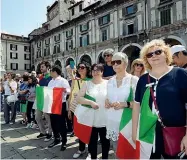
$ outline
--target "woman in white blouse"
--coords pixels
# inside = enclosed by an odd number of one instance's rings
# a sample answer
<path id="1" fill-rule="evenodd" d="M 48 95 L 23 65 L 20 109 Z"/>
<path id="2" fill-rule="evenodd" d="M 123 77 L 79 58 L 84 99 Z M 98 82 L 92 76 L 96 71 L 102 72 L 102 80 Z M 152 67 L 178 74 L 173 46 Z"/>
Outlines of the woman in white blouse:
<path id="1" fill-rule="evenodd" d="M 134 95 L 136 87 L 136 86 L 138 79 L 138 77 L 132 75 L 127 73 L 126 69 L 128 65 L 128 59 L 127 55 L 121 52 L 116 52 L 118 53 L 115 53 L 112 59 L 112 62 L 113 68 L 116 73 L 117 74 L 108 81 L 107 90 L 107 98 L 105 104 L 107 109 L 107 127 L 106 125 L 107 131 L 107 135 L 106 137 L 112 141 L 113 147 L 113 149 L 116 153 L 117 144 L 119 133 L 119 128 L 122 115 L 123 111 L 123 108 L 127 107 L 131 107 L 131 102 L 133 102 L 133 101 L 132 97 L 130 101 L 128 100 L 131 92 L 130 91 L 132 90 Z"/>
<path id="2" fill-rule="evenodd" d="M 91 159 L 97 159 L 97 149 L 98 133 L 99 135 L 101 140 L 102 148 L 102 159 L 108 159 L 108 154 L 110 145 L 110 141 L 106 138 L 106 114 L 105 101 L 107 93 L 107 80 L 102 79 L 104 68 L 102 64 L 94 64 L 92 67 L 92 73 L 93 79 L 90 81 L 86 81 L 79 93 L 77 98 L 77 102 L 81 104 L 88 105 L 89 105 L 95 110 L 94 114 L 94 118 L 92 131 L 89 146 L 89 151 L 91 155 Z M 87 94 L 92 97 L 97 101 L 95 102 L 84 98 L 85 94 Z"/>

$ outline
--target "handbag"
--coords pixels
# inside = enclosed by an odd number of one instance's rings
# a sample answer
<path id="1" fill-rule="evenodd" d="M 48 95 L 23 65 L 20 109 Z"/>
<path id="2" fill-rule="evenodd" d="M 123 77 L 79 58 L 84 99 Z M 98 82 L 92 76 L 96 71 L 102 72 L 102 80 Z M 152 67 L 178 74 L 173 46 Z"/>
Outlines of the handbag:
<path id="1" fill-rule="evenodd" d="M 165 153 L 170 156 L 175 156 L 181 151 L 180 148 L 181 142 L 186 133 L 186 128 L 184 127 L 169 127 L 165 126 L 160 115 L 156 101 L 152 87 L 150 87 L 151 96 L 156 110 L 157 112 L 158 120 L 160 123 L 162 127 L 163 136 L 164 144 Z M 150 83 L 150 77 L 148 74 L 148 83 Z"/>
<path id="2" fill-rule="evenodd" d="M 7 103 L 16 103 L 14 102 L 18 101 L 17 94 L 15 93 L 7 97 Z"/>

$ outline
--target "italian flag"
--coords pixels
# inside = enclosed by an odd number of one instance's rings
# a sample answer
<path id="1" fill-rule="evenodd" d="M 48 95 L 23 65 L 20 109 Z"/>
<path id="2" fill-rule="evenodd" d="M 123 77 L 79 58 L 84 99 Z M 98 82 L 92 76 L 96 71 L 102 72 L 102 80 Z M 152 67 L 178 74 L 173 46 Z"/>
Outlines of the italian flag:
<path id="1" fill-rule="evenodd" d="M 150 90 L 150 88 L 147 88 L 144 94 L 143 99 L 141 105 L 141 110 L 139 120 L 138 134 L 136 144 L 132 141 L 132 110 L 128 108 L 124 109 L 121 121 L 120 128 L 120 132 L 117 149 L 117 157 L 120 159 L 149 159 L 151 154 L 154 141 L 156 123 L 157 119 L 157 115 L 152 113 L 152 112 L 149 106 Z"/>
<path id="2" fill-rule="evenodd" d="M 74 115 L 74 132 L 75 134 L 80 140 L 86 144 L 89 144 L 90 139 L 92 131 L 92 129 L 94 118 L 94 110 L 91 106 L 87 105 L 78 105 L 76 108 Z M 95 102 L 96 101 L 95 98 L 92 97 L 87 94 L 83 97 L 85 98 Z"/>
<path id="3" fill-rule="evenodd" d="M 45 113 L 55 114 L 59 114 L 60 116 L 62 109 L 62 95 L 65 89 L 63 88 L 54 88 L 38 86 L 36 88 L 36 102 L 37 109 Z"/>

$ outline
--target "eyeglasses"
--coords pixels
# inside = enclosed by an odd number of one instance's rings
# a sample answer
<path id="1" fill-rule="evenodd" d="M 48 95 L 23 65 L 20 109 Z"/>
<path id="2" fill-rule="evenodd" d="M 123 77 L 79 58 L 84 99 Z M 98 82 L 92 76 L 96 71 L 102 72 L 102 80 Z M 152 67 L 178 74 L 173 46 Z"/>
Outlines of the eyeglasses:
<path id="1" fill-rule="evenodd" d="M 92 72 L 100 72 L 101 70 L 100 69 L 96 69 L 94 70 L 93 68 Z"/>
<path id="2" fill-rule="evenodd" d="M 135 63 L 135 66 L 139 67 L 137 66 L 143 67 L 143 64 L 141 64 Z"/>
<path id="3" fill-rule="evenodd" d="M 77 68 L 82 70 L 86 68 L 85 66 L 77 66 L 79 67 Z"/>
<path id="4" fill-rule="evenodd" d="M 112 66 L 116 64 L 119 65 L 123 62 L 120 60 L 116 60 L 111 62 Z"/>
<path id="5" fill-rule="evenodd" d="M 110 57 L 110 55 L 109 54 L 105 54 L 104 57 Z"/>
<path id="6" fill-rule="evenodd" d="M 161 54 L 163 51 L 159 49 L 160 50 L 157 50 L 153 52 L 151 52 L 146 55 L 147 58 L 151 58 L 153 55 L 153 54 L 157 55 L 161 55 Z"/>

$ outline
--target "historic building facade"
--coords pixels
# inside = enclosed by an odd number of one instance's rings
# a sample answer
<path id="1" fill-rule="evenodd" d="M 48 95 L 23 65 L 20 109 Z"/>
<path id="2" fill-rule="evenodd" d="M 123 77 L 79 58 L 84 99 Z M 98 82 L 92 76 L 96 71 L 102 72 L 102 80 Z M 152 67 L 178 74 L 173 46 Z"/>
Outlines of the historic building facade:
<path id="1" fill-rule="evenodd" d="M 37 69 L 38 64 L 43 60 L 47 60 L 51 62 L 51 64 L 57 64 L 62 66 L 64 73 L 66 73 L 65 68 L 71 60 L 74 60 L 76 64 L 82 61 L 85 61 L 91 64 L 96 63 L 103 63 L 102 51 L 108 48 L 112 48 L 116 51 L 121 51 L 126 53 L 129 57 L 130 63 L 136 58 L 139 57 L 139 53 L 143 45 L 150 40 L 157 38 L 163 38 L 169 45 L 180 44 L 187 46 L 187 0 L 156 0 L 152 1 L 142 0 L 99 0 L 81 1 L 77 2 L 60 0 L 52 7 L 60 8 L 56 15 L 61 14 L 59 10 L 63 10 L 65 13 L 69 12 L 69 19 L 61 20 L 58 20 L 62 23 L 49 30 L 44 27 L 35 30 L 29 35 L 31 46 L 31 57 L 32 69 Z M 53 25 L 49 18 L 48 24 Z M 52 11 L 53 9 L 49 7 L 47 11 Z"/>

